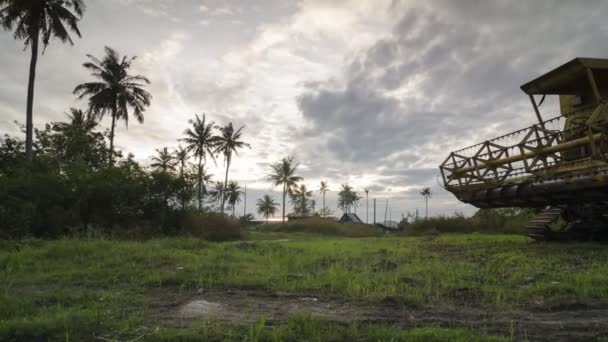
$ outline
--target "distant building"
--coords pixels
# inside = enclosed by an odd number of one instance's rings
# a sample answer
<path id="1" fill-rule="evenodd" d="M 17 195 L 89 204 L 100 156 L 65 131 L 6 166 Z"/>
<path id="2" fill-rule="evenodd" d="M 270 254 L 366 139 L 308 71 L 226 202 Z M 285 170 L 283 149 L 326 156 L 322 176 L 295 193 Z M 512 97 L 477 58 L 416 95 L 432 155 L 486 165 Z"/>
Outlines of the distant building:
<path id="1" fill-rule="evenodd" d="M 340 218 L 339 223 L 363 223 L 363 222 L 356 214 L 352 213 L 346 213 Z"/>
<path id="2" fill-rule="evenodd" d="M 390 221 L 386 220 L 388 221 L 378 222 L 377 221 L 376 225 L 384 230 L 392 231 L 400 229 L 399 228 L 399 223 L 395 221 Z"/>

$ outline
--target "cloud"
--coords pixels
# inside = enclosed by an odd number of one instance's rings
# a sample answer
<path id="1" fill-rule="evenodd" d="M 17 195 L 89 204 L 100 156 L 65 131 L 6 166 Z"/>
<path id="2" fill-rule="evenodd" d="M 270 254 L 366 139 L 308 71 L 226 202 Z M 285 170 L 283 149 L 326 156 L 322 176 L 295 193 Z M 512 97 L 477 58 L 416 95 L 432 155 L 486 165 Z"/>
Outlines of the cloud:
<path id="1" fill-rule="evenodd" d="M 598 16 L 576 5 L 550 6 L 556 3 L 546 1 L 519 3 L 466 1 L 462 2 L 432 1 L 424 5 L 396 4 L 393 11 L 401 14 L 389 33 L 351 56 L 340 71 L 326 78 L 305 83 L 296 101 L 306 124 L 300 131 L 303 141 L 323 141 L 303 155 L 311 159 L 323 156 L 310 172 L 319 174 L 329 167 L 356 167 L 364 180 L 381 182 L 383 186 L 374 186 L 377 191 L 386 192 L 398 185 L 404 195 L 420 186 L 432 186 L 438 193 L 443 192 L 436 183 L 437 167 L 450 151 L 487 139 L 534 122 L 527 99 L 519 90 L 519 85 L 580 54 L 595 56 L 606 55 L 607 49 L 597 42 L 606 41 L 606 26 Z M 607 10 L 605 3 L 597 1 L 589 6 Z M 555 26 L 555 22 L 575 22 L 579 24 Z M 554 116 L 558 108 L 554 105 L 549 115 Z"/>

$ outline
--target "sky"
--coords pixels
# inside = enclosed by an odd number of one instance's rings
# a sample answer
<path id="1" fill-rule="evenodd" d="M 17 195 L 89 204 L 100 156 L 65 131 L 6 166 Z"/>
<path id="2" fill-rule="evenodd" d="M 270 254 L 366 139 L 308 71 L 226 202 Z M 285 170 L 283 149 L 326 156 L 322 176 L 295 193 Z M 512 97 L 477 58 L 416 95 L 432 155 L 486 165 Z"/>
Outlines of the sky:
<path id="1" fill-rule="evenodd" d="M 371 222 L 371 198 L 378 198 L 378 220 L 384 219 L 387 199 L 393 221 L 409 212 L 424 211 L 424 200 L 419 192 L 429 186 L 434 194 L 429 203 L 431 215 L 472 214 L 475 210 L 441 188 L 438 166 L 450 152 L 535 123 L 529 100 L 518 86 L 576 57 L 608 57 L 608 1 L 514 0 L 431 0 L 427 1 L 351 0 L 215 0 L 85 0 L 88 8 L 80 24 L 83 37 L 70 46 L 53 40 L 39 60 L 34 111 L 34 125 L 41 128 L 46 122 L 64 120 L 69 107 L 86 108 L 86 101 L 77 101 L 71 91 L 78 84 L 92 79 L 82 65 L 88 53 L 102 58 L 104 45 L 115 48 L 123 55 L 138 56 L 132 72 L 147 76 L 152 82 L 149 90 L 154 97 L 141 125 L 134 120 L 117 126 L 116 146 L 146 165 L 157 147 L 176 147 L 193 114 L 205 115 L 218 124 L 244 126 L 244 138 L 252 147 L 241 151 L 232 164 L 229 177 L 247 185 L 247 212 L 253 212 L 256 199 L 267 193 L 279 200 L 281 193 L 266 180 L 270 164 L 292 155 L 300 164 L 298 170 L 309 190 L 317 190 L 322 179 L 331 184 L 326 205 L 336 212 L 336 191 L 347 182 L 364 197 L 364 188 L 369 190 Z M 15 121 L 24 122 L 29 51 L 8 32 L 0 32 L 0 133 L 20 134 Z M 559 115 L 556 100 L 547 101 L 541 109 L 547 118 Z M 222 158 L 209 168 L 219 181 L 223 175 Z M 367 203 L 364 199 L 358 212 L 365 221 Z M 318 209 L 322 197 L 315 191 Z"/>

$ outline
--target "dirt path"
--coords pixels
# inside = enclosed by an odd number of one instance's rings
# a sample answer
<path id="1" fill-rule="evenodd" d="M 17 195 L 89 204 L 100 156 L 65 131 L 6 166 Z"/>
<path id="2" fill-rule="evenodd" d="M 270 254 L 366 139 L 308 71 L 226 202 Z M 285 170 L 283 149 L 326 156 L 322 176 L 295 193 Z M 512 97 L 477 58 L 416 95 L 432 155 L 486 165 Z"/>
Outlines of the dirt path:
<path id="1" fill-rule="evenodd" d="M 608 338 L 608 307 L 590 307 L 582 304 L 557 307 L 537 307 L 533 309 L 522 309 L 497 312 L 492 309 L 446 306 L 429 307 L 418 309 L 404 307 L 391 300 L 375 303 L 348 300 L 341 297 L 317 297 L 308 293 L 300 293 L 274 292 L 262 290 L 239 290 L 217 289 L 194 295 L 184 303 L 158 305 L 161 319 L 174 320 L 178 325 L 186 326 L 197 320 L 213 320 L 238 324 L 252 323 L 263 316 L 270 325 L 296 315 L 312 315 L 319 318 L 341 323 L 362 322 L 392 324 L 404 327 L 462 327 L 493 334 L 509 336 L 513 334 L 516 340 L 551 341 L 596 340 L 599 336 Z"/>

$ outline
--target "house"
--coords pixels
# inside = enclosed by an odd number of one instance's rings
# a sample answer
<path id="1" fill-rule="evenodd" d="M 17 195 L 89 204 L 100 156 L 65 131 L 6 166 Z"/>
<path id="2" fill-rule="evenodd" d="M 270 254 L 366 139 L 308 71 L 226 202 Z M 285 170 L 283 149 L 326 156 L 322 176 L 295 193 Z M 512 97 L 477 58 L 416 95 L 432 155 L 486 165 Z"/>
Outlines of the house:
<path id="1" fill-rule="evenodd" d="M 376 225 L 386 231 L 394 231 L 399 229 L 399 223 L 395 221 L 391 221 L 387 220 L 388 221 L 378 222 L 377 221 Z"/>
<path id="2" fill-rule="evenodd" d="M 340 218 L 339 223 L 363 223 L 362 221 L 356 214 L 352 213 L 346 213 Z"/>

